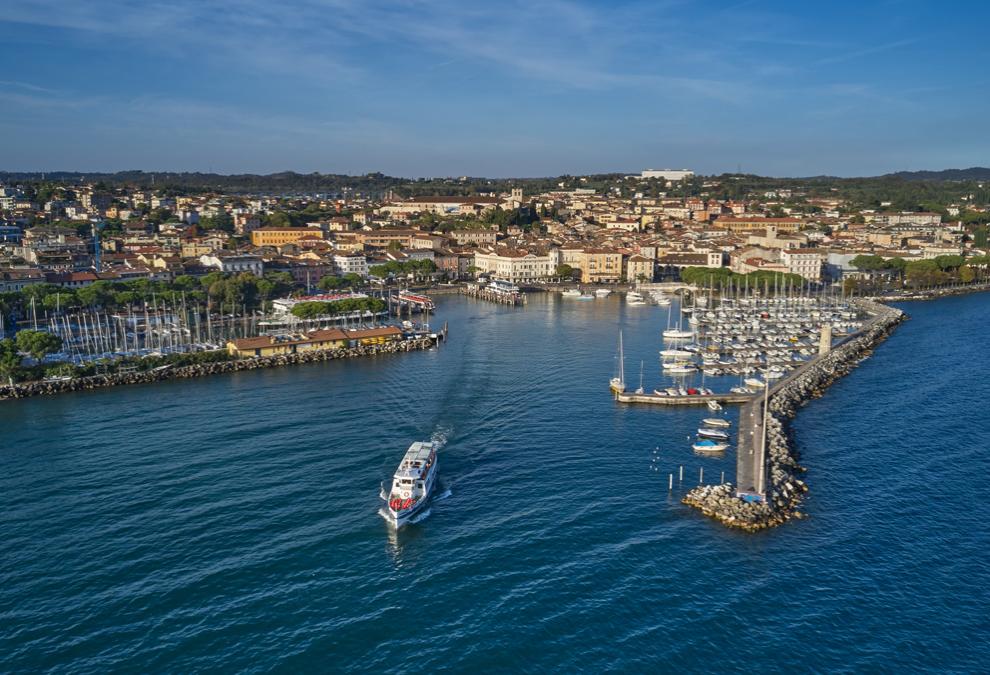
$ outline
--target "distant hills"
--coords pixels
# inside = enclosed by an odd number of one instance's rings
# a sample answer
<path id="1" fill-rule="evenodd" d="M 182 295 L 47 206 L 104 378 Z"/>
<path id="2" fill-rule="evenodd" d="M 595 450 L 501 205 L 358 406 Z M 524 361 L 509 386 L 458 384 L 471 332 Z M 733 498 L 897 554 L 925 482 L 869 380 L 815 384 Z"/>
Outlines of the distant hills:
<path id="1" fill-rule="evenodd" d="M 488 179 L 481 177 L 447 178 L 404 178 L 375 173 L 360 175 L 284 172 L 268 174 L 222 174 L 195 172 L 149 172 L 145 171 L 85 172 L 66 171 L 34 172 L 0 171 L 0 183 L 11 184 L 44 180 L 63 183 L 101 182 L 111 186 L 125 185 L 168 188 L 182 192 L 200 192 L 217 190 L 235 193 L 305 194 L 322 193 L 334 195 L 357 194 L 380 197 L 392 191 L 403 196 L 430 194 L 465 195 L 523 187 L 533 192 L 554 189 L 559 185 L 602 188 L 622 181 L 627 174 L 617 173 L 577 177 L 573 176 Z M 775 178 L 745 174 L 725 174 L 720 178 L 732 178 L 727 183 L 741 187 L 740 180 L 753 188 L 778 186 L 797 187 L 804 185 L 847 187 L 860 185 L 887 186 L 901 182 L 951 185 L 959 182 L 990 181 L 990 167 L 973 167 L 965 169 L 949 169 L 938 171 L 904 171 L 871 177 L 849 178 L 830 176 Z M 704 177 L 698 176 L 694 181 L 699 189 Z"/>
<path id="2" fill-rule="evenodd" d="M 938 171 L 904 171 L 887 174 L 882 178 L 897 178 L 910 181 L 975 181 L 990 180 L 990 168 L 984 167 L 973 167 L 965 169 L 949 169 Z"/>

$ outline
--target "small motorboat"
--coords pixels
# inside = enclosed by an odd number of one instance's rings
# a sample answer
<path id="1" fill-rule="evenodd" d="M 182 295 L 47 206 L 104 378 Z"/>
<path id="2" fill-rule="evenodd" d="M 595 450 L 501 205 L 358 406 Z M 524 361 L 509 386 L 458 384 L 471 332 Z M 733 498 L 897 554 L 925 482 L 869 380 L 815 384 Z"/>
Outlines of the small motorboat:
<path id="1" fill-rule="evenodd" d="M 709 440 L 700 440 L 692 445 L 692 449 L 699 452 L 721 452 L 727 449 L 728 445 L 727 443 L 721 443 Z"/>
<path id="2" fill-rule="evenodd" d="M 701 421 L 705 426 L 719 428 L 727 428 L 731 426 L 731 421 L 720 418 L 706 418 Z"/>
<path id="3" fill-rule="evenodd" d="M 718 411 L 722 410 L 722 406 L 720 405 L 718 401 L 713 399 L 708 401 L 707 404 L 708 409 L 714 412 L 718 412 Z"/>
<path id="4" fill-rule="evenodd" d="M 729 435 L 725 432 L 717 429 L 703 427 L 698 429 L 697 434 L 700 438 L 704 438 L 724 441 L 729 439 Z"/>

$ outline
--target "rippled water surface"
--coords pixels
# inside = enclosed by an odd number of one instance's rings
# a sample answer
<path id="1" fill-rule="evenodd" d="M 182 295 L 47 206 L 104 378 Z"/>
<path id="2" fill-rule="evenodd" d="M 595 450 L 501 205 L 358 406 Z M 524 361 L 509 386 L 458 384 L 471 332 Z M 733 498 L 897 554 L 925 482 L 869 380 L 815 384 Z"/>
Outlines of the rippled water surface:
<path id="1" fill-rule="evenodd" d="M 705 411 L 618 407 L 607 394 L 619 326 L 625 330 L 627 380 L 636 381 L 642 360 L 647 389 L 660 383 L 656 351 L 666 309 L 625 306 L 615 297 L 589 303 L 535 295 L 523 310 L 452 297 L 442 299 L 438 314 L 451 325 L 451 340 L 438 351 L 302 366 L 0 404 L 0 670 L 133 671 L 242 670 L 404 672 L 435 669 L 524 671 L 755 668 L 782 670 L 986 669 L 990 538 L 989 373 L 990 294 L 905 305 L 912 317 L 867 362 L 802 411 L 794 427 L 812 491 L 803 509 L 812 517 L 756 536 L 726 530 L 678 503 L 686 488 L 734 474 L 734 458 L 695 457 L 687 441 Z M 435 500 L 427 518 L 393 535 L 378 514 L 377 492 L 410 442 L 440 432 L 450 438 L 439 459 L 444 498 Z"/>

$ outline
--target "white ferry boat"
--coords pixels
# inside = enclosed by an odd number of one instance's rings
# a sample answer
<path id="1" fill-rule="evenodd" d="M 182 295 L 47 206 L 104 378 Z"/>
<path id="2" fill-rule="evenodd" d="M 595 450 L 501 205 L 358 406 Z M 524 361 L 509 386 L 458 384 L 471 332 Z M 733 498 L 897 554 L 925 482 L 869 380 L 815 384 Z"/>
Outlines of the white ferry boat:
<path id="1" fill-rule="evenodd" d="M 391 489 L 387 495 L 382 488 L 381 496 L 385 503 L 382 515 L 397 528 L 405 524 L 413 517 L 423 511 L 437 480 L 437 443 L 428 442 L 415 442 L 410 446 L 394 474 Z"/>
<path id="2" fill-rule="evenodd" d="M 495 279 L 488 284 L 488 290 L 503 295 L 513 295 L 521 293 L 519 287 L 505 280 Z"/>

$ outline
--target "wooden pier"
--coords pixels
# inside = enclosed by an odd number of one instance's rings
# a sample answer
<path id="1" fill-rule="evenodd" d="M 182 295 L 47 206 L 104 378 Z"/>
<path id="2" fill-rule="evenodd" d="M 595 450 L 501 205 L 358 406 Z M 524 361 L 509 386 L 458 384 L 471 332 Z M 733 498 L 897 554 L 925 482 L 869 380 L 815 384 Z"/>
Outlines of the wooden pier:
<path id="1" fill-rule="evenodd" d="M 515 306 L 521 306 L 525 305 L 525 296 L 521 293 L 502 293 L 471 285 L 463 287 L 461 293 L 470 297 L 500 304 Z"/>
<path id="2" fill-rule="evenodd" d="M 757 398 L 758 394 L 739 394 L 731 393 L 727 394 L 668 396 L 649 393 L 637 394 L 613 389 L 615 400 L 622 403 L 676 406 L 691 405 L 706 405 L 710 401 L 716 401 L 721 404 L 746 404 Z"/>

